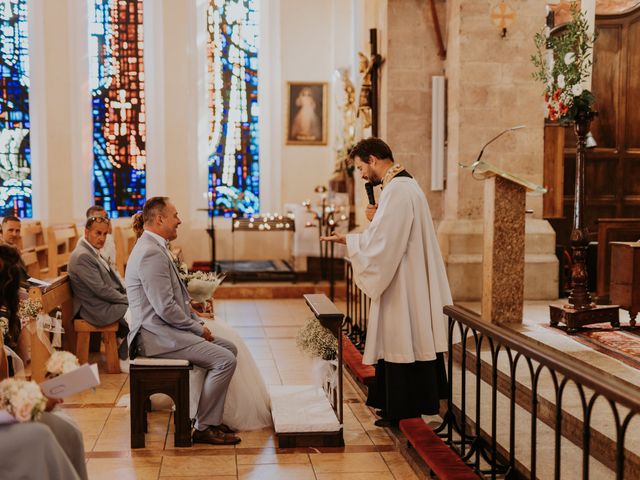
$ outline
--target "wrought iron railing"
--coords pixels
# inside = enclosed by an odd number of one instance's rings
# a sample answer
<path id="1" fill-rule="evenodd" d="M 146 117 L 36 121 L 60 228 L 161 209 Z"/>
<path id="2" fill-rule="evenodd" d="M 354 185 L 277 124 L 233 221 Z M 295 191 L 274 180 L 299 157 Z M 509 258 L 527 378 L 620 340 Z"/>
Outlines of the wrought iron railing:
<path id="1" fill-rule="evenodd" d="M 597 461 L 613 472 L 616 479 L 640 478 L 640 445 L 631 450 L 626 449 L 629 426 L 633 418 L 640 415 L 640 389 L 632 384 L 597 370 L 592 366 L 507 328 L 484 322 L 477 313 L 459 306 L 446 306 L 444 312 L 449 318 L 448 376 L 449 392 L 445 419 L 435 431 L 471 466 L 488 478 L 552 478 L 541 472 L 538 453 L 545 439 L 538 435 L 543 426 L 552 429 L 553 445 L 553 478 L 562 479 L 562 449 L 567 440 L 581 450 L 581 471 L 578 475 L 576 459 L 572 459 L 572 478 L 598 478 L 595 473 L 591 477 L 591 460 Z M 351 264 L 346 261 L 346 300 L 345 333 L 358 348 L 364 349 L 370 301 L 355 284 Z M 613 435 L 608 436 L 594 426 L 594 408 L 602 409 L 607 404 L 611 412 Z M 498 423 L 509 421 L 505 441 L 498 442 Z M 523 409 L 529 415 L 528 438 L 522 438 Z M 522 447 L 529 444 L 528 460 L 523 459 Z M 571 395 L 577 395 L 578 402 L 568 406 Z M 489 413 L 488 423 L 484 421 L 487 404 Z M 452 342 L 453 336 L 460 336 L 460 342 Z M 592 449 L 596 439 L 598 446 Z"/>
<path id="2" fill-rule="evenodd" d="M 345 258 L 346 310 L 344 325 L 343 329 L 351 341 L 358 349 L 363 350 L 365 341 L 367 328 L 370 300 L 358 287 L 355 282 L 351 262 Z"/>

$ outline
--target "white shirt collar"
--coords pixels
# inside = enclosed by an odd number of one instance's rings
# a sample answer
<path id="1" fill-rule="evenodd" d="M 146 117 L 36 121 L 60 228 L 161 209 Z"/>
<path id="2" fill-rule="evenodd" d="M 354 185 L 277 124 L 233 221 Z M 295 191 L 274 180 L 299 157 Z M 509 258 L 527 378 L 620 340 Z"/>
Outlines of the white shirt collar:
<path id="1" fill-rule="evenodd" d="M 168 249 L 168 241 L 163 237 L 155 233 L 145 229 L 144 233 L 149 235 L 157 241 L 160 245 L 166 249 Z"/>

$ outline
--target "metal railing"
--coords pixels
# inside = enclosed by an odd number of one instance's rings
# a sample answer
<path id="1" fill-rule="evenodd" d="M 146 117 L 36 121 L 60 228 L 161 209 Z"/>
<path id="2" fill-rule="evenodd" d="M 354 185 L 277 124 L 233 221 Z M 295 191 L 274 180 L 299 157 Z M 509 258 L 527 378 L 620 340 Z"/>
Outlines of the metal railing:
<path id="1" fill-rule="evenodd" d="M 364 350 L 368 320 L 370 300 L 358 287 L 355 283 L 353 271 L 350 261 L 345 258 L 346 302 L 346 314 L 343 329 L 353 344 L 360 350 Z"/>
<path id="2" fill-rule="evenodd" d="M 596 370 L 592 366 L 507 328 L 483 321 L 477 313 L 459 306 L 445 306 L 444 312 L 449 318 L 448 375 L 449 392 L 445 419 L 436 431 L 447 444 L 456 450 L 467 464 L 489 478 L 539 478 L 539 425 L 545 425 L 553 430 L 553 478 L 561 479 L 563 437 L 581 450 L 581 478 L 590 479 L 590 459 L 596 460 L 615 473 L 615 479 L 640 478 L 640 458 L 637 453 L 624 448 L 630 423 L 635 416 L 640 416 L 640 389 L 630 383 Z M 345 333 L 358 348 L 364 349 L 370 301 L 355 284 L 351 264 L 346 261 L 346 313 L 344 327 Z M 608 437 L 593 427 L 594 407 L 603 403 L 609 406 L 615 431 L 613 438 Z M 529 438 L 523 440 L 516 432 L 517 419 L 516 406 L 527 411 L 530 417 Z M 508 417 L 508 439 L 503 445 L 498 444 L 498 420 L 504 423 Z M 528 467 L 515 454 L 524 441 L 530 443 Z M 579 400 L 578 406 L 562 409 L 568 403 L 567 393 L 572 387 Z M 489 428 L 484 431 L 483 410 L 490 398 Z M 498 394 L 506 398 L 507 412 L 499 408 Z M 467 384 L 467 374 L 473 375 L 474 388 L 470 389 Z M 546 399 L 540 384 L 548 382 Z M 576 408 L 583 414 L 581 419 L 573 414 Z M 597 440 L 600 447 L 592 450 L 593 439 Z M 458 334 L 461 341 L 455 344 L 452 340 Z M 454 403 L 454 392 L 459 395 L 459 401 Z M 483 397 L 482 392 L 488 389 L 490 395 Z M 502 372 L 499 366 L 499 360 L 504 362 Z M 520 377 L 523 369 L 527 378 Z"/>

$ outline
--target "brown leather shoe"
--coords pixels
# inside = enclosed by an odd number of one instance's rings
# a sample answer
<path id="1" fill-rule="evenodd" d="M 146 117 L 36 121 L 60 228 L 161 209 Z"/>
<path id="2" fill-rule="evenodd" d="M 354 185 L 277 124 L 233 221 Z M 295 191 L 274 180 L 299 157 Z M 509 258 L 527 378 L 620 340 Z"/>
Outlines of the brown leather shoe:
<path id="1" fill-rule="evenodd" d="M 210 427 L 203 431 L 195 430 L 193 431 L 192 438 L 193 443 L 203 443 L 217 445 L 233 445 L 238 444 L 241 440 L 240 438 L 232 434 L 227 434 L 215 427 Z"/>
<path id="2" fill-rule="evenodd" d="M 221 424 L 213 428 L 216 428 L 220 430 L 224 433 L 228 434 L 232 434 L 236 433 L 236 431 L 230 428 L 230 427 L 223 423 L 221 423 Z"/>

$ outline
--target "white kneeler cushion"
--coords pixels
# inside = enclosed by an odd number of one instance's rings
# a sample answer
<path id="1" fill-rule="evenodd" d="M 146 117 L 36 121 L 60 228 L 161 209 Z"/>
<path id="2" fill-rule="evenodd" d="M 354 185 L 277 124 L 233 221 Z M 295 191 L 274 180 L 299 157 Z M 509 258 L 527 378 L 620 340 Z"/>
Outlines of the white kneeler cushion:
<path id="1" fill-rule="evenodd" d="M 272 415 L 274 423 L 275 433 L 335 432 L 339 431 L 341 426 L 323 389 L 313 385 L 278 385 L 269 387 L 271 401 Z"/>

